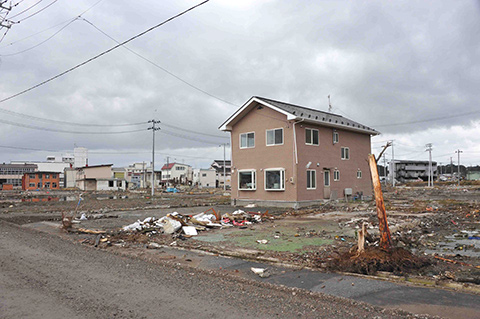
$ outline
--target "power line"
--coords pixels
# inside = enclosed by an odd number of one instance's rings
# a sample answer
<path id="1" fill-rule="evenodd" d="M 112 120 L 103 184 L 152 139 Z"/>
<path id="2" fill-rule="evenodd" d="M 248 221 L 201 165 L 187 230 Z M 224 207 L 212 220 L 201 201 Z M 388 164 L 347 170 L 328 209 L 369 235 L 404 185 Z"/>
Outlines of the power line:
<path id="1" fill-rule="evenodd" d="M 52 5 L 58 1 L 59 0 L 55 0 L 49 4 L 41 9 L 26 17 L 19 20 L 13 23 L 19 23 L 36 15 L 45 10 Z M 14 17 L 10 17 L 11 20 Z"/>
<path id="2" fill-rule="evenodd" d="M 14 149 L 21 150 L 37 151 L 48 152 L 58 152 L 60 151 L 46 150 L 39 149 L 33 148 L 28 148 L 20 147 L 8 146 L 0 145 L 0 148 Z"/>
<path id="3" fill-rule="evenodd" d="M 12 18 L 14 18 L 28 11 L 34 7 L 42 2 L 44 0 L 39 0 L 39 1 L 27 8 L 11 17 Z"/>
<path id="4" fill-rule="evenodd" d="M 43 30 L 35 33 L 28 36 L 12 42 L 1 47 L 0 48 L 6 47 L 22 41 L 34 36 L 42 33 L 49 30 L 54 28 L 58 26 L 66 23 L 78 18 L 82 16 L 96 6 L 101 2 L 104 0 L 100 0 L 98 1 L 76 16 L 64 21 L 60 23 Z"/>
<path id="5" fill-rule="evenodd" d="M 212 134 L 204 133 L 196 131 L 190 130 L 176 126 L 162 122 L 162 125 L 165 126 L 175 129 L 177 129 L 186 132 L 208 136 L 218 138 L 224 138 L 229 139 L 229 137 L 225 136 L 221 136 Z"/>
<path id="6" fill-rule="evenodd" d="M 195 137 L 192 137 L 180 134 L 165 130 L 161 129 L 163 130 L 158 131 L 161 133 L 180 138 L 192 141 L 195 141 L 208 144 L 216 145 L 220 144 L 217 142 L 208 141 L 201 139 L 199 139 Z"/>
<path id="7" fill-rule="evenodd" d="M 394 123 L 378 125 L 372 125 L 372 127 L 381 127 L 398 126 L 411 124 L 415 124 L 435 121 L 460 117 L 471 115 L 478 114 L 480 113 L 480 111 L 473 111 L 475 112 L 470 112 L 459 114 L 446 116 L 433 118 L 421 120 L 412 121 L 408 122 Z"/>
<path id="8" fill-rule="evenodd" d="M 183 79 L 161 66 L 156 63 L 125 46 L 122 47 L 140 58 L 158 68 L 173 77 L 194 89 L 209 96 L 222 102 L 236 107 L 240 107 L 235 104 L 223 99 L 216 96 L 198 87 Z M 81 18 L 86 22 L 96 29 L 98 31 L 113 41 L 121 45 L 123 45 L 115 39 L 99 28 L 91 22 L 84 18 Z"/>
<path id="9" fill-rule="evenodd" d="M 111 48 L 98 54 L 91 58 L 65 71 L 22 91 L 8 97 L 0 100 L 0 103 L 7 101 L 41 86 L 54 80 L 82 66 L 87 64 L 92 61 L 110 52 L 127 43 L 132 41 L 161 26 L 173 20 L 206 3 L 211 0 L 206 0 L 174 16 L 169 18 L 158 24 L 146 30 Z M 8 111 L 8 110 L 0 108 L 0 111 Z"/>
<path id="10" fill-rule="evenodd" d="M 32 125 L 13 122 L 6 120 L 0 119 L 0 123 L 26 128 L 45 131 L 64 133 L 79 134 L 103 135 L 121 134 L 138 132 L 145 131 L 144 129 L 132 130 L 127 131 L 105 132 L 80 131 L 73 131 L 63 130 L 48 128 L 40 127 Z"/>
<path id="11" fill-rule="evenodd" d="M 20 54 L 31 50 L 45 43 L 54 37 L 78 19 L 78 17 L 77 17 L 64 26 L 52 35 L 43 41 L 31 47 L 14 53 L 6 54 L 0 54 L 0 56 L 12 56 Z"/>

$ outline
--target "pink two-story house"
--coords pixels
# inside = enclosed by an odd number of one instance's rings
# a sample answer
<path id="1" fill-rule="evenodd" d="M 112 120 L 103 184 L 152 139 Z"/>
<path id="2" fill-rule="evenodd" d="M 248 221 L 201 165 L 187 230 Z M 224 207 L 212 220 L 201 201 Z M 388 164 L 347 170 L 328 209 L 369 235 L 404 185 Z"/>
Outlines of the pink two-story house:
<path id="1" fill-rule="evenodd" d="M 256 203 L 260 205 L 293 207 L 297 208 L 317 204 L 327 199 L 356 196 L 371 197 L 372 187 L 367 158 L 371 150 L 371 136 L 378 135 L 378 131 L 338 115 L 291 104 L 254 96 L 220 126 L 220 130 L 231 132 L 232 162 L 231 170 L 232 204 L 237 205 Z"/>

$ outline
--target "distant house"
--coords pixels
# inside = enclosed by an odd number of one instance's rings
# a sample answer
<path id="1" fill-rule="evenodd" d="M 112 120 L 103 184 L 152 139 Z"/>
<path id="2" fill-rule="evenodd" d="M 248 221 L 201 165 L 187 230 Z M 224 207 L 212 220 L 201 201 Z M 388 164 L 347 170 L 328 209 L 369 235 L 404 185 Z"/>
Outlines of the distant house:
<path id="1" fill-rule="evenodd" d="M 215 169 L 216 173 L 216 187 L 223 187 L 224 181 L 229 188 L 231 185 L 231 160 L 225 160 L 225 166 L 223 160 L 213 160 L 215 161 L 211 164 L 211 168 Z M 224 176 L 224 165 L 225 167 L 225 179 Z"/>
<path id="2" fill-rule="evenodd" d="M 170 163 L 164 165 L 161 170 L 162 182 L 166 183 L 181 184 L 191 184 L 193 177 L 193 171 L 191 166 L 186 164 L 178 163 Z"/>
<path id="3" fill-rule="evenodd" d="M 128 187 L 127 183 L 125 179 L 118 178 L 114 178 L 113 175 L 112 168 L 113 164 L 105 164 L 103 165 L 87 166 L 74 169 L 76 177 L 75 180 L 76 188 L 86 191 L 107 191 L 124 190 Z"/>
<path id="4" fill-rule="evenodd" d="M 215 188 L 217 183 L 216 176 L 216 171 L 213 169 L 193 169 L 193 184 L 198 186 L 201 188 L 206 187 L 211 188 Z"/>
<path id="5" fill-rule="evenodd" d="M 300 207 L 315 204 L 326 199 L 332 199 L 353 195 L 368 197 L 372 195 L 372 187 L 367 159 L 371 149 L 371 136 L 379 134 L 376 130 L 338 115 L 278 101 L 254 96 L 249 100 L 221 125 L 220 130 L 231 132 L 232 162 L 232 204 L 258 203 L 263 205 Z"/>

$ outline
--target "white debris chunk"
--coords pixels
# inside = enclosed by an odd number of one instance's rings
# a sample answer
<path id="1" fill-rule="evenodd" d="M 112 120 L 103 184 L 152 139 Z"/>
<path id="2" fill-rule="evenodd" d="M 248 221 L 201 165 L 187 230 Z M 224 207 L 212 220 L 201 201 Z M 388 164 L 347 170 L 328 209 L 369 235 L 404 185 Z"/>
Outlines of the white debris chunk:
<path id="1" fill-rule="evenodd" d="M 194 236 L 198 235 L 196 228 L 193 226 L 183 226 L 182 229 L 185 234 L 190 236 Z"/>

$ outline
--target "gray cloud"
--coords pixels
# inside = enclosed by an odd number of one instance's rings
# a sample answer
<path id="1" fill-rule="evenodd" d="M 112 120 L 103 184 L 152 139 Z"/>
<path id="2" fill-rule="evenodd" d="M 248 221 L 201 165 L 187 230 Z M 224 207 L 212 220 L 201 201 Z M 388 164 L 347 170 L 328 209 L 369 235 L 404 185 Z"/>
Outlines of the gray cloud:
<path id="1" fill-rule="evenodd" d="M 251 2 L 213 1 L 130 43 L 128 47 L 203 90 L 239 106 L 254 94 L 325 110 L 328 106 L 327 95 L 331 94 L 334 110 L 359 122 L 376 127 L 391 139 L 435 128 L 440 132 L 435 143 L 440 144 L 453 124 L 474 127 L 471 121 L 479 121 L 480 46 L 478 40 L 480 32 L 479 5 L 474 1 L 409 1 L 405 2 L 279 1 Z M 153 118 L 194 131 L 225 136 L 216 129 L 236 108 L 195 90 L 122 48 L 118 49 L 67 75 L 21 96 L 1 104 L 1 108 L 56 120 L 107 125 L 147 121 Z M 114 42 L 83 21 L 76 21 L 58 35 L 39 47 L 18 55 L 0 57 L 0 97 L 4 98 L 61 72 L 113 46 Z M 134 161 L 149 160 L 148 150 L 151 146 L 151 132 L 98 136 L 56 133 L 20 128 L 0 123 L 0 144 L 55 150 L 70 150 L 75 142 L 94 151 L 140 151 L 138 155 L 95 155 L 95 161 L 123 165 Z M 189 1 L 146 1 L 128 4 L 105 0 L 85 14 L 85 18 L 121 42 L 192 5 Z M 58 3 L 36 17 L 14 26 L 0 46 L 0 55 L 16 52 L 34 45 L 59 28 L 12 45 L 7 44 L 77 15 L 95 2 L 83 1 Z M 220 157 L 224 154 L 215 144 L 228 140 L 192 134 L 164 127 L 165 130 L 213 142 L 209 144 L 158 133 L 157 150 L 180 155 Z M 69 130 L 123 130 L 136 128 L 88 128 L 39 122 L 0 113 L 0 118 L 40 126 Z M 381 126 L 390 123 L 408 122 L 475 111 L 479 111 L 475 116 L 454 117 L 446 120 L 399 126 Z M 0 162 L 43 154 L 0 149 Z M 198 165 L 206 165 L 211 161 L 196 159 Z M 420 139 L 415 147 L 419 148 L 424 141 Z M 25 0 L 21 5 L 28 6 L 31 1 Z M 475 145 L 467 140 L 464 147 Z"/>

